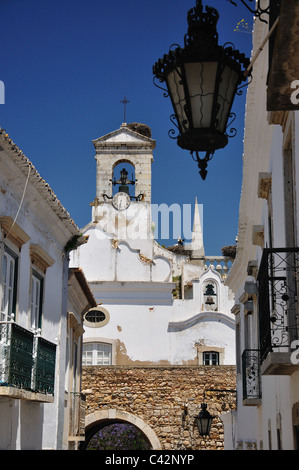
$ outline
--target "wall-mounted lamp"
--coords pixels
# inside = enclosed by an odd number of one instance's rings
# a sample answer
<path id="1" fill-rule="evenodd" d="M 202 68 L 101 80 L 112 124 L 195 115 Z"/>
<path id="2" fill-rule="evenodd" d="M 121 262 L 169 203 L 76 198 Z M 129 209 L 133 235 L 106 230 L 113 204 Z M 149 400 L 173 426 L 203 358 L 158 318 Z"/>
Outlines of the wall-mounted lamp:
<path id="1" fill-rule="evenodd" d="M 195 421 L 197 425 L 199 433 L 202 436 L 209 436 L 213 419 L 214 417 L 209 413 L 207 409 L 207 405 L 205 402 L 205 392 L 226 393 L 230 394 L 232 393 L 236 393 L 236 390 L 226 389 L 205 389 L 204 392 L 203 397 L 204 401 L 201 405 L 201 410 L 198 415 L 198 416 L 195 417 Z"/>
<path id="2" fill-rule="evenodd" d="M 213 417 L 207 410 L 207 404 L 203 403 L 201 405 L 201 410 L 198 415 L 195 418 L 199 433 L 202 436 L 208 436 L 210 433 L 211 426 L 213 418 Z"/>

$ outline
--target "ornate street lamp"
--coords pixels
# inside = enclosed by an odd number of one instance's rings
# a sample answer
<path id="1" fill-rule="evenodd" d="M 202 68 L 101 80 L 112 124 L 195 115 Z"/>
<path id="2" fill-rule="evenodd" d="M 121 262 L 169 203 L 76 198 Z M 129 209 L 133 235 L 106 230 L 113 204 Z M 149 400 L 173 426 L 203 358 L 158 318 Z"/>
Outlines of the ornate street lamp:
<path id="1" fill-rule="evenodd" d="M 189 10 L 187 18 L 188 24 L 188 31 L 184 39 L 184 49 L 177 45 L 171 46 L 170 51 L 155 63 L 153 69 L 155 85 L 161 88 L 157 83 L 166 83 L 165 96 L 170 96 L 174 112 L 171 117 L 178 130 L 178 136 L 173 137 L 176 131 L 172 130 L 168 134 L 177 140 L 178 145 L 182 148 L 190 151 L 192 156 L 198 164 L 202 178 L 205 179 L 207 174 L 207 165 L 216 150 L 225 147 L 228 142 L 228 138 L 236 134 L 236 130 L 232 128 L 228 136 L 227 129 L 235 119 L 235 115 L 231 111 L 234 98 L 240 85 L 247 77 L 245 73 L 250 61 L 229 43 L 222 46 L 218 45 L 217 25 L 219 14 L 215 8 L 206 6 L 205 11 L 201 0 L 196 0 L 196 7 Z M 199 158 L 199 152 L 205 152 L 204 158 Z"/>
<path id="2" fill-rule="evenodd" d="M 205 393 L 208 392 L 214 392 L 218 394 L 229 394 L 236 393 L 236 390 L 226 389 L 205 389 L 203 395 L 203 402 L 201 405 L 201 409 L 198 415 L 196 416 L 195 417 L 195 421 L 197 425 L 199 433 L 202 436 L 209 436 L 211 428 L 211 425 L 214 418 L 208 411 L 207 409 L 207 405 L 205 402 Z M 223 402 L 222 410 L 223 409 L 224 411 L 225 407 L 225 402 Z"/>
<path id="3" fill-rule="evenodd" d="M 198 427 L 199 434 L 202 436 L 208 436 L 210 433 L 211 426 L 213 418 L 207 410 L 207 404 L 203 403 L 202 405 L 201 403 L 201 411 L 200 411 L 198 416 L 195 417 L 196 422 Z"/>

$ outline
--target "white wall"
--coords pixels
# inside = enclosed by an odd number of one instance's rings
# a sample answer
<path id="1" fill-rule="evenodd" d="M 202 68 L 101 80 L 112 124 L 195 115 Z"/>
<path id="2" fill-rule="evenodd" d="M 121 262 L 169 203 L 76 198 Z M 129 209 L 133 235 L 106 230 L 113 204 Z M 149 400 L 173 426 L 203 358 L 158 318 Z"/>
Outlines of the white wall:
<path id="1" fill-rule="evenodd" d="M 0 216 L 9 216 L 14 220 L 17 214 L 16 224 L 29 236 L 29 240 L 22 247 L 19 251 L 11 240 L 5 239 L 4 234 L 0 229 L 0 239 L 2 250 L 5 243 L 15 251 L 19 259 L 17 304 L 15 321 L 26 329 L 30 329 L 30 289 L 32 264 L 30 256 L 30 245 L 35 244 L 42 248 L 53 261 L 53 265 L 48 266 L 44 275 L 44 291 L 41 336 L 47 340 L 57 345 L 56 354 L 55 389 L 53 402 L 47 403 L 35 401 L 34 394 L 29 394 L 31 398 L 27 401 L 0 396 L 0 449 L 25 449 L 36 450 L 61 448 L 64 412 L 64 395 L 66 312 L 67 278 L 62 279 L 67 270 L 68 261 L 64 255 L 64 247 L 67 241 L 76 233 L 76 229 L 70 229 L 71 223 L 63 222 L 51 208 L 47 197 L 50 193 L 50 189 L 40 177 L 27 159 L 23 159 L 21 163 L 23 170 L 14 162 L 19 160 L 15 150 L 10 150 L 7 141 L 1 142 L 0 161 L 0 186 L 1 190 L 0 207 Z M 30 175 L 26 188 L 26 183 L 29 167 Z M 22 200 L 23 192 L 25 187 L 24 199 Z M 51 201 L 55 199 L 52 194 Z M 2 264 L 0 270 L 2 275 Z"/>

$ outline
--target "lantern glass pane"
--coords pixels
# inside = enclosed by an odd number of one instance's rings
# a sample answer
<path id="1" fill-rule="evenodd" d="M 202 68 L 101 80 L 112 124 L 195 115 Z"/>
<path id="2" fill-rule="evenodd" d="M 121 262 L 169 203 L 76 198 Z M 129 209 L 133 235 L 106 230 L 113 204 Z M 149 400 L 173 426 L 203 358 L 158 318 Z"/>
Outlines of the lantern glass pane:
<path id="1" fill-rule="evenodd" d="M 216 128 L 221 132 L 225 132 L 235 92 L 239 77 L 237 73 L 229 67 L 225 66 L 221 75 L 220 84 L 219 83 L 218 103 L 219 109 L 216 117 L 217 123 Z"/>
<path id="2" fill-rule="evenodd" d="M 211 418 L 202 418 L 197 420 L 198 428 L 200 435 L 207 435 L 211 432 L 210 431 L 212 420 Z"/>
<path id="3" fill-rule="evenodd" d="M 185 69 L 186 77 L 189 94 L 193 124 L 193 128 L 209 128 L 211 125 L 211 120 L 213 105 L 215 85 L 217 69 L 217 62 L 202 62 L 198 63 L 185 63 Z"/>
<path id="4" fill-rule="evenodd" d="M 182 132 L 189 127 L 187 117 L 185 111 L 185 104 L 186 104 L 184 88 L 182 84 L 181 75 L 181 70 L 178 66 L 178 68 L 174 68 L 167 76 L 167 82 L 168 90 L 172 100 L 178 124 Z"/>

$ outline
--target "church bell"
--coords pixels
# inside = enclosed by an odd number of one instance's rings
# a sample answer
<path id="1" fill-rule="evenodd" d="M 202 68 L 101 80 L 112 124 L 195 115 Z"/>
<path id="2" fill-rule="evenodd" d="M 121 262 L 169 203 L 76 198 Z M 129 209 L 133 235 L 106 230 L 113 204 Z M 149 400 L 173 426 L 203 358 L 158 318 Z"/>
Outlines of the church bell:
<path id="1" fill-rule="evenodd" d="M 203 295 L 207 296 L 205 303 L 209 305 L 213 305 L 215 303 L 213 297 L 214 296 L 216 296 L 216 293 L 214 292 L 214 288 L 212 284 L 208 284 L 206 290 L 205 294 Z"/>
<path id="2" fill-rule="evenodd" d="M 119 192 L 124 192 L 128 194 L 129 196 L 129 189 L 128 185 L 120 185 L 119 188 Z"/>
<path id="3" fill-rule="evenodd" d="M 208 297 L 207 298 L 205 303 L 209 305 L 213 305 L 215 303 L 212 297 L 210 296 Z"/>

